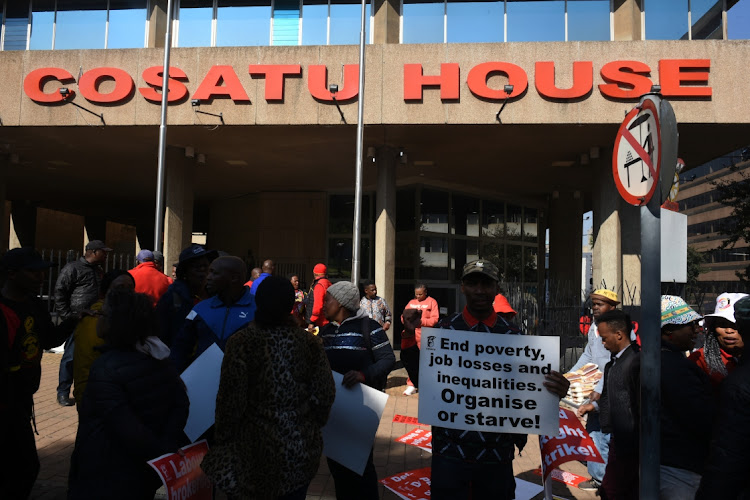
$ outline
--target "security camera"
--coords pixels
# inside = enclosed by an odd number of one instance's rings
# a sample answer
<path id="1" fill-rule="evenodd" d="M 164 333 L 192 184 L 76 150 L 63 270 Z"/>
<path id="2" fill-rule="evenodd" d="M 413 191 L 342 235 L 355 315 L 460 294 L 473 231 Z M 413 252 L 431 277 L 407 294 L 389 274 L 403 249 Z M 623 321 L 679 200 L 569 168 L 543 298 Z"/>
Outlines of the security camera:
<path id="1" fill-rule="evenodd" d="M 512 85 L 504 85 L 504 92 L 508 95 L 509 95 L 513 92 L 514 88 L 514 86 Z"/>
<path id="2" fill-rule="evenodd" d="M 191 101 L 191 105 L 194 107 L 196 107 L 200 106 L 201 103 L 199 99 L 192 99 Z"/>
<path id="3" fill-rule="evenodd" d="M 66 96 L 70 95 L 70 90 L 67 88 L 61 88 L 60 87 L 59 92 L 61 96 Z"/>
<path id="4" fill-rule="evenodd" d="M 331 84 L 330 83 L 329 88 L 330 93 L 334 94 L 338 92 L 338 85 L 336 84 Z"/>

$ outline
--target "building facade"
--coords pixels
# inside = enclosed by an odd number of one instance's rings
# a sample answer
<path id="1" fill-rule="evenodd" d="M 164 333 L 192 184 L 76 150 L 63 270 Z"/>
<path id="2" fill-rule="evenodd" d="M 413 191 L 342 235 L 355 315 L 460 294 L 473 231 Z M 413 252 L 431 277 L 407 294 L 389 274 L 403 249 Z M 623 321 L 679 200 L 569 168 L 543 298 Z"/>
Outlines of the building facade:
<path id="1" fill-rule="evenodd" d="M 738 71 L 750 57 L 746 31 L 750 0 L 640 0 L 450 1 L 376 0 L 367 6 L 365 92 L 360 92 L 357 79 L 360 4 L 342 0 L 176 0 L 169 90 L 165 233 L 165 254 L 171 263 L 194 233 L 206 233 L 208 244 L 255 262 L 272 257 L 282 269 L 309 274 L 316 261 L 327 261 L 334 279 L 350 277 L 358 98 L 364 98 L 365 157 L 361 276 L 374 279 L 396 312 L 410 299 L 414 282 L 426 282 L 447 312 L 461 306 L 457 280 L 464 263 L 479 256 L 497 261 L 505 281 L 517 284 L 520 300 L 535 309 L 548 280 L 564 281 L 581 290 L 582 213 L 594 211 L 593 281 L 622 291 L 625 283 L 640 283 L 638 211 L 621 200 L 612 181 L 612 144 L 623 115 L 655 84 L 673 104 L 679 124 L 681 158 L 696 165 L 745 143 L 750 129 L 750 84 Z M 1 42 L 0 155 L 6 213 L 3 232 L 10 245 L 65 248 L 85 238 L 104 238 L 129 250 L 153 245 L 161 76 L 167 19 L 165 0 L 10 0 L 3 2 Z M 549 270 L 544 267 L 545 231 L 549 231 Z"/>

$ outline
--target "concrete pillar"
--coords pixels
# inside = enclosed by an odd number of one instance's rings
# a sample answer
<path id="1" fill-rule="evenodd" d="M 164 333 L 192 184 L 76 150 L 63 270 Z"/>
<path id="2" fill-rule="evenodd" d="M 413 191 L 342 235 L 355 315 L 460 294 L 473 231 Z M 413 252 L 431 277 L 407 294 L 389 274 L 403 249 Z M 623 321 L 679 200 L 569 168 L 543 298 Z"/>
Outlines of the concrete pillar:
<path id="1" fill-rule="evenodd" d="M 10 224 L 9 211 L 7 207 L 7 202 L 6 198 L 7 194 L 7 171 L 9 167 L 10 159 L 9 155 L 0 154 L 0 250 L 4 250 L 8 248 L 9 238 L 9 228 Z"/>
<path id="2" fill-rule="evenodd" d="M 392 148 L 382 147 L 378 151 L 377 163 L 378 167 L 376 202 L 375 245 L 375 281 L 378 288 L 379 295 L 385 299 L 394 314 L 398 314 L 394 307 L 395 257 L 396 233 L 395 228 L 396 206 L 396 176 L 397 154 Z M 387 333 L 392 344 L 393 341 L 393 327 Z"/>
<path id="3" fill-rule="evenodd" d="M 399 43 L 400 23 L 400 2 L 395 0 L 374 0 L 372 5 L 374 15 L 373 38 L 374 44 Z"/>
<path id="4" fill-rule="evenodd" d="M 569 192 L 561 192 L 555 191 L 550 201 L 549 214 L 549 266 L 550 280 L 565 284 L 565 289 L 576 290 L 582 289 L 581 277 L 583 200 L 580 191 Z"/>
<path id="5" fill-rule="evenodd" d="M 148 30 L 149 28 L 147 47 L 150 48 L 163 48 L 164 46 L 167 22 L 167 0 L 151 0 L 150 5 L 149 19 Z"/>
<path id="6" fill-rule="evenodd" d="M 592 194 L 593 200 L 593 224 L 594 244 L 592 261 L 594 290 L 603 286 L 619 293 L 622 287 L 622 254 L 620 208 L 620 196 L 615 186 L 610 162 L 612 151 L 603 149 L 599 158 L 591 161 L 592 174 L 596 176 L 595 186 Z"/>
<path id="7" fill-rule="evenodd" d="M 621 210 L 620 209 L 621 230 L 622 260 L 622 289 L 620 293 L 620 298 L 623 307 L 633 306 L 640 307 L 641 303 L 641 263 L 640 208 L 630 205 L 620 198 Z"/>
<path id="8" fill-rule="evenodd" d="M 193 205 L 194 158 L 185 158 L 185 149 L 169 147 L 167 151 L 165 192 L 166 190 L 164 229 L 164 241 L 165 273 L 168 269 L 166 263 L 171 264 L 178 261 L 180 251 L 190 243 L 192 231 Z"/>
<path id="9" fill-rule="evenodd" d="M 36 243 L 36 233 L 37 207 L 28 202 L 13 202 L 12 206 L 10 224 L 9 248 L 30 247 L 34 247 Z"/>
<path id="10" fill-rule="evenodd" d="M 614 0 L 613 9 L 614 41 L 642 40 L 642 0 Z"/>
<path id="11" fill-rule="evenodd" d="M 90 240 L 101 240 L 111 246 L 106 240 L 107 228 L 107 219 L 103 216 L 86 215 L 84 219 L 84 239 L 83 243 L 84 247 Z"/>

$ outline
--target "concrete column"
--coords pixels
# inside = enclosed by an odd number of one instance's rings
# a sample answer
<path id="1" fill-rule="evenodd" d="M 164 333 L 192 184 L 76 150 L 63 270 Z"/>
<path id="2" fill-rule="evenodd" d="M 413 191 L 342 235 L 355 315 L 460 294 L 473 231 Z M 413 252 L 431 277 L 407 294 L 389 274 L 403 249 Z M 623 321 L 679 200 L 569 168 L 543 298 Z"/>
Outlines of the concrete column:
<path id="1" fill-rule="evenodd" d="M 614 14 L 613 18 L 614 30 L 614 41 L 642 40 L 642 0 L 614 0 L 613 8 Z"/>
<path id="2" fill-rule="evenodd" d="M 568 192 L 561 192 L 555 191 L 550 201 L 549 216 L 549 244 L 550 248 L 549 263 L 550 280 L 565 284 L 565 288 L 570 288 L 571 291 L 581 289 L 582 228 L 583 200 L 580 191 Z"/>
<path id="3" fill-rule="evenodd" d="M 10 217 L 6 199 L 7 193 L 7 171 L 9 167 L 10 160 L 9 155 L 0 154 L 0 247 L 0 251 L 9 248 L 9 235 Z"/>
<path id="4" fill-rule="evenodd" d="M 185 158 L 185 149 L 169 147 L 167 151 L 166 166 L 166 190 L 164 232 L 165 271 L 167 271 L 167 263 L 171 264 L 178 261 L 180 251 L 189 244 L 192 232 L 193 206 L 193 200 L 194 162 L 193 158 Z"/>
<path id="5" fill-rule="evenodd" d="M 393 0 L 374 0 L 372 5 L 374 15 L 373 38 L 374 44 L 399 43 L 400 21 L 400 2 Z"/>
<path id="6" fill-rule="evenodd" d="M 163 48 L 164 46 L 167 22 L 167 0 L 151 0 L 150 5 L 149 19 L 148 30 L 149 28 L 147 47 L 150 48 Z"/>
<path id="7" fill-rule="evenodd" d="M 101 240 L 111 246 L 106 240 L 107 226 L 107 221 L 105 216 L 98 216 L 86 215 L 84 219 L 84 239 L 83 243 L 84 247 L 90 240 Z"/>
<path id="8" fill-rule="evenodd" d="M 599 159 L 591 161 L 592 174 L 596 176 L 595 186 L 593 190 L 593 224 L 594 244 L 592 261 L 593 273 L 593 285 L 594 289 L 604 286 L 619 293 L 622 287 L 622 255 L 620 205 L 620 196 L 615 186 L 610 162 L 612 150 L 602 150 Z"/>
<path id="9" fill-rule="evenodd" d="M 34 247 L 36 243 L 36 235 L 37 207 L 29 202 L 12 202 L 10 225 L 9 248 L 30 247 Z"/>
<path id="10" fill-rule="evenodd" d="M 378 171 L 376 200 L 375 251 L 375 281 L 378 288 L 379 295 L 384 298 L 390 307 L 394 315 L 398 313 L 394 308 L 395 255 L 396 233 L 395 228 L 396 206 L 396 171 L 397 159 L 395 150 L 382 146 L 378 151 L 377 163 Z M 387 333 L 392 344 L 393 341 L 393 329 L 391 328 Z"/>
<path id="11" fill-rule="evenodd" d="M 623 282 L 620 297 L 623 307 L 632 306 L 640 307 L 641 303 L 641 239 L 640 208 L 630 205 L 620 198 L 621 241 L 622 249 L 622 278 Z"/>

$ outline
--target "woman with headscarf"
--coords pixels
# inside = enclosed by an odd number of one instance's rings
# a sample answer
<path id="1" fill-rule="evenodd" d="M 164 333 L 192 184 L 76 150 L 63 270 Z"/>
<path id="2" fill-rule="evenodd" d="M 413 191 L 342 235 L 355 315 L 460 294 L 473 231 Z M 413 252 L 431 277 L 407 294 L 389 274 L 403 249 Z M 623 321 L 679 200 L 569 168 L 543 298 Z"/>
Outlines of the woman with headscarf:
<path id="1" fill-rule="evenodd" d="M 92 365 L 79 413 L 79 427 L 71 462 L 68 499 L 120 499 L 125 500 L 152 499 L 161 482 L 147 461 L 168 453 L 173 453 L 188 442 L 183 431 L 188 415 L 189 403 L 184 384 L 168 359 L 169 350 L 156 338 L 158 325 L 150 296 L 126 290 L 109 290 L 97 326 L 97 332 L 105 340 L 101 355 Z"/>
<path id="2" fill-rule="evenodd" d="M 321 429 L 325 424 L 335 396 L 333 379 L 320 339 L 294 324 L 290 314 L 294 301 L 294 290 L 289 280 L 269 275 L 257 287 L 255 321 L 230 337 L 226 345 L 216 406 L 215 443 L 200 465 L 216 486 L 233 499 L 304 499 L 309 485 L 318 469 L 323 447 Z"/>
<path id="3" fill-rule="evenodd" d="M 329 323 L 321 329 L 320 334 L 332 370 L 343 374 L 343 387 L 350 388 L 361 383 L 379 390 L 384 389 L 387 377 L 395 364 L 395 357 L 388 338 L 380 324 L 369 317 L 365 311 L 360 308 L 359 288 L 347 280 L 331 285 L 326 292 L 323 311 Z M 378 480 L 371 452 L 362 476 L 328 458 L 329 469 L 334 479 L 337 499 L 342 500 L 356 499 L 367 500 L 378 498 Z"/>
<path id="4" fill-rule="evenodd" d="M 709 377 L 714 389 L 718 391 L 718 386 L 737 365 L 738 359 L 744 348 L 744 342 L 737 329 L 734 314 L 734 304 L 748 295 L 741 293 L 724 293 L 718 296 L 714 313 L 705 316 L 705 341 L 704 346 L 690 354 L 689 359 L 698 365 Z"/>

